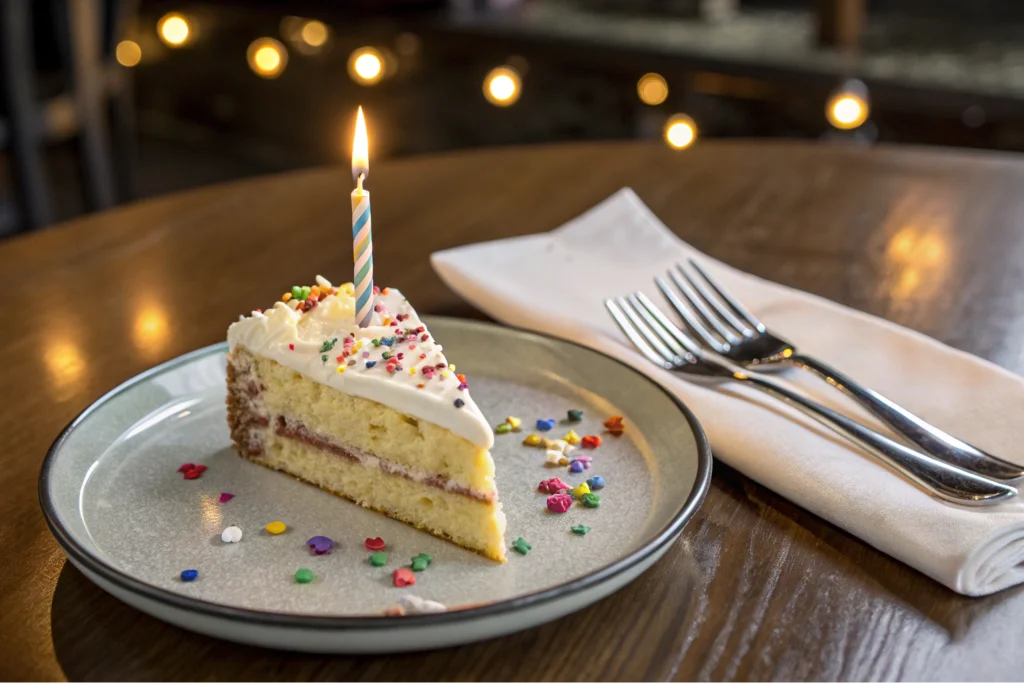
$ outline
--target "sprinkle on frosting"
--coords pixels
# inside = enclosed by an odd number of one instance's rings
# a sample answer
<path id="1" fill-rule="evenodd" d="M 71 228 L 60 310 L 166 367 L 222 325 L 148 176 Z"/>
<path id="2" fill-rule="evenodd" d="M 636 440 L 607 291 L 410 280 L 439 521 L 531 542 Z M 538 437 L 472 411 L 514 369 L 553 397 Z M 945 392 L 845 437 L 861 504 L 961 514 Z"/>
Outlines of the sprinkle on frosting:
<path id="1" fill-rule="evenodd" d="M 375 311 L 367 328 L 360 328 L 354 318 L 355 303 L 350 282 L 336 287 L 319 275 L 314 286 L 293 286 L 272 308 L 242 318 L 229 328 L 228 339 L 231 349 L 241 346 L 256 354 L 269 358 L 311 379 L 349 394 L 377 401 L 415 418 L 422 419 L 448 429 L 481 447 L 491 448 L 495 434 L 469 395 L 466 377 L 456 371 L 399 290 L 383 288 L 375 300 Z"/>

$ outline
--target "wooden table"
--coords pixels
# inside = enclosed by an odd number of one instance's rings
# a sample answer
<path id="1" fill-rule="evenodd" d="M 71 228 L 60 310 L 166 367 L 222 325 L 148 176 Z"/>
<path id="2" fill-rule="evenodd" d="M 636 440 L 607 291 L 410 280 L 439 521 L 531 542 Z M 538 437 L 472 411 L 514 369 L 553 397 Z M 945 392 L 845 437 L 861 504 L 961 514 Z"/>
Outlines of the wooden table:
<path id="1" fill-rule="evenodd" d="M 273 302 L 285 286 L 320 273 L 342 281 L 349 258 L 347 168 L 301 172 L 203 189 L 118 209 L 0 244 L 0 284 L 7 303 L 0 310 L 0 400 L 0 678 L 139 679 L 851 679 L 1019 678 L 1024 670 L 1024 588 L 977 600 L 959 596 L 717 463 L 712 491 L 680 542 L 641 579 L 607 600 L 558 622 L 503 639 L 444 651 L 391 657 L 322 657 L 257 650 L 192 635 L 126 607 L 94 586 L 68 564 L 44 524 L 36 499 L 36 478 L 45 450 L 64 425 L 104 391 L 150 366 L 219 339 L 238 313 Z M 1019 372 L 1024 370 L 1024 166 L 1019 157 L 887 148 L 869 150 L 801 144 L 705 142 L 684 153 L 642 143 L 602 143 L 461 153 L 377 164 L 373 177 L 378 281 L 402 288 L 424 312 L 473 315 L 432 273 L 426 256 L 437 248 L 552 229 L 627 183 L 682 237 L 711 255 L 748 271 L 902 323 Z"/>

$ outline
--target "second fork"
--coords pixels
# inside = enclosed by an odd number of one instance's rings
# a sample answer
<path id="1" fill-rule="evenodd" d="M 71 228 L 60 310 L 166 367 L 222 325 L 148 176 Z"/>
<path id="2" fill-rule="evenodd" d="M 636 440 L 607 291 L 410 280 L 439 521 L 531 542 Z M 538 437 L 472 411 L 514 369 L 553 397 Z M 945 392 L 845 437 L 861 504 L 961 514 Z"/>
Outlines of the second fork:
<path id="1" fill-rule="evenodd" d="M 605 306 L 636 348 L 652 362 L 663 368 L 692 375 L 741 381 L 789 404 L 828 427 L 936 497 L 960 505 L 990 505 L 1014 498 L 1018 491 L 1013 487 L 944 462 L 902 445 L 834 411 L 769 380 L 748 374 L 703 352 L 693 340 L 664 316 L 642 293 L 636 293 L 624 299 L 606 300 Z"/>
<path id="2" fill-rule="evenodd" d="M 755 370 L 778 364 L 793 366 L 809 371 L 852 398 L 886 423 L 906 440 L 939 459 L 994 479 L 1013 483 L 1024 479 L 1024 468 L 969 444 L 949 434 L 886 397 L 815 358 L 798 352 L 792 344 L 769 331 L 762 322 L 714 282 L 697 262 L 690 258 L 689 262 L 698 276 L 692 276 L 679 265 L 668 276 L 689 304 L 684 303 L 663 278 L 656 278 L 656 283 L 668 301 L 697 335 L 703 345 L 745 368 Z"/>

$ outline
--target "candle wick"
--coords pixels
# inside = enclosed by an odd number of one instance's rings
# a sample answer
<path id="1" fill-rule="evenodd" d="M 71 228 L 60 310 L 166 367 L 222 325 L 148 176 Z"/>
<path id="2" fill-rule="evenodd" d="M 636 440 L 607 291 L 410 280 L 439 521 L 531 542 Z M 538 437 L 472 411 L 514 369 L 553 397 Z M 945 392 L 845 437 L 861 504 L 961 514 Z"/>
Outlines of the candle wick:
<path id="1" fill-rule="evenodd" d="M 359 173 L 357 180 L 357 191 L 363 192 L 363 182 L 365 177 L 365 173 Z"/>

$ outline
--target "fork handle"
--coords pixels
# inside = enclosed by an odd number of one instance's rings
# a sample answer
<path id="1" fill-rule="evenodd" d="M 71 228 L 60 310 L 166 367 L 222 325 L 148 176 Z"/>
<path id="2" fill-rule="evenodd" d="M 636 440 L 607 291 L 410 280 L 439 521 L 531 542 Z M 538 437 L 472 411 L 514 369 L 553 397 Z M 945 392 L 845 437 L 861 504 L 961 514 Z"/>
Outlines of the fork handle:
<path id="1" fill-rule="evenodd" d="M 845 393 L 874 414 L 910 442 L 943 461 L 1000 481 L 1017 482 L 1024 478 L 1024 468 L 1001 459 L 977 448 L 947 433 L 877 392 L 860 384 L 837 370 L 812 357 L 795 353 L 787 362 L 809 371 Z"/>
<path id="2" fill-rule="evenodd" d="M 954 504 L 982 506 L 1001 502 L 1018 495 L 1015 488 L 913 450 L 874 431 L 843 415 L 798 394 L 770 380 L 735 371 L 733 378 L 747 383 L 795 407 L 828 427 L 864 450 L 887 466 L 911 480 L 938 498 Z"/>

